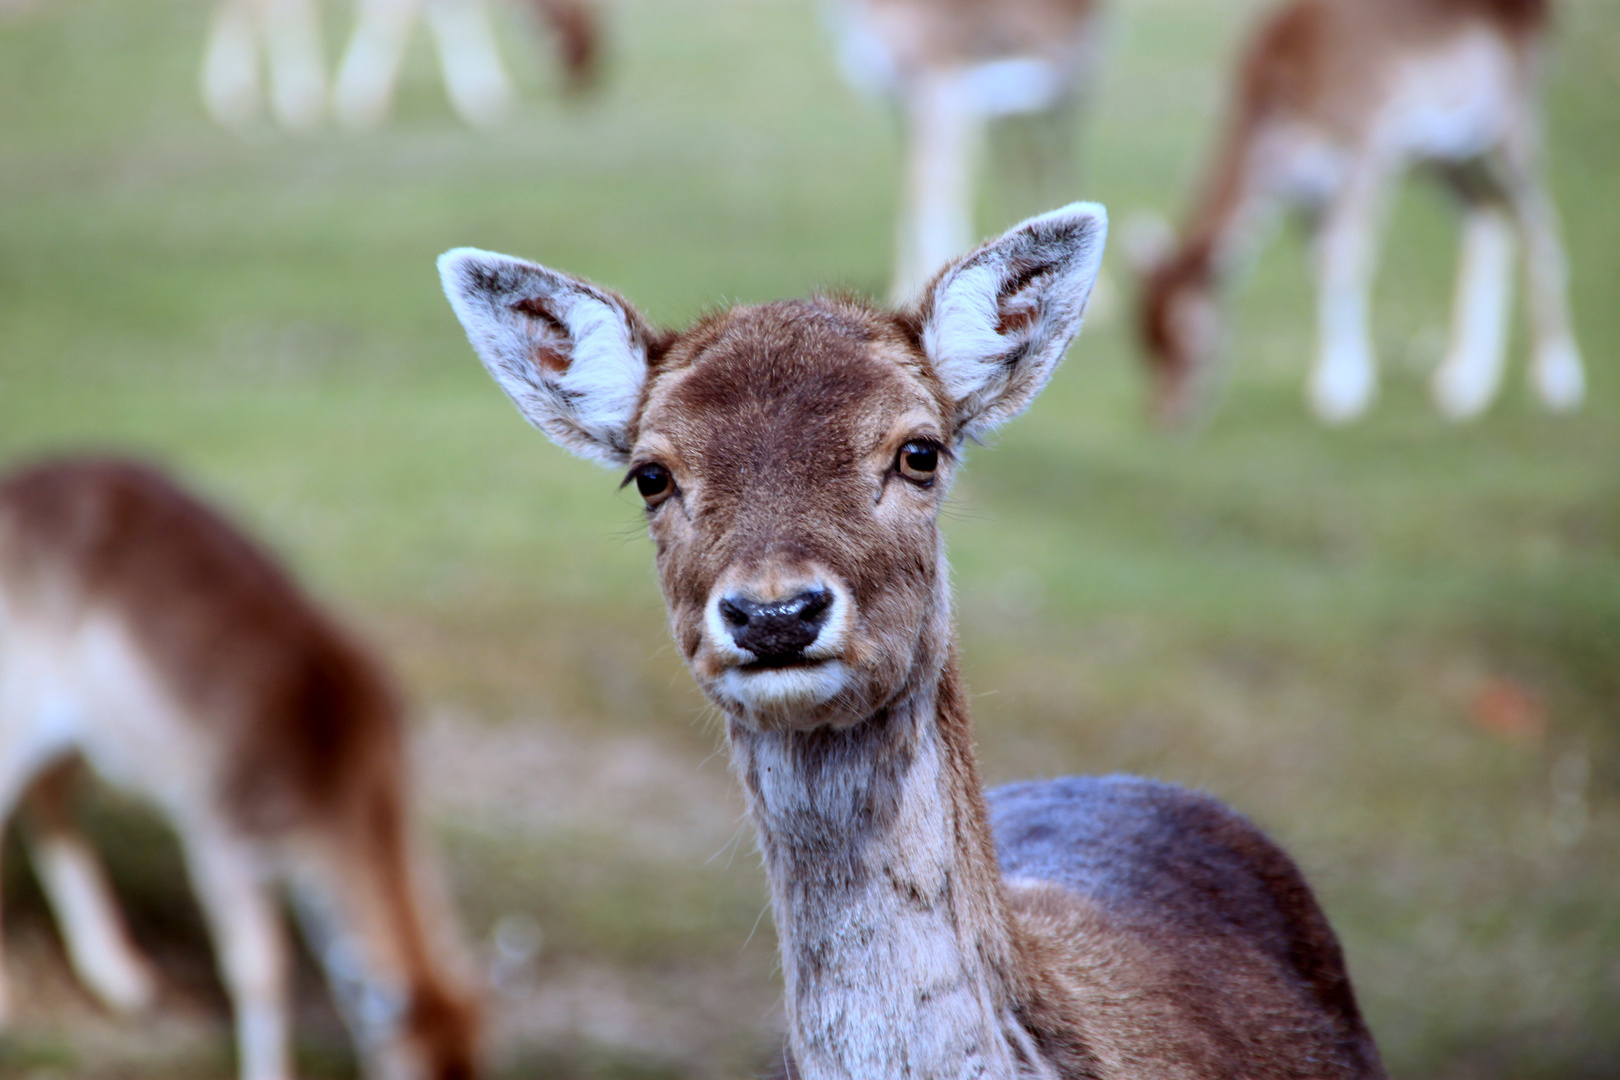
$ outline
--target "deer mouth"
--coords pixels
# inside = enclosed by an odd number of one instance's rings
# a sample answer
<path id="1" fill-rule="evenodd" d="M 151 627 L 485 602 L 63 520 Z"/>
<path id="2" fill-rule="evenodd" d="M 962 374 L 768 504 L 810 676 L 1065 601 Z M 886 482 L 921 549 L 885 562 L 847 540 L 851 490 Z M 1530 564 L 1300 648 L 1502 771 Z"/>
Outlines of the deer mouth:
<path id="1" fill-rule="evenodd" d="M 774 656 L 732 666 L 721 673 L 714 688 L 720 697 L 728 699 L 749 712 L 782 712 L 821 705 L 845 690 L 850 678 L 845 663 L 835 658 L 809 659 L 801 653 L 794 656 Z"/>

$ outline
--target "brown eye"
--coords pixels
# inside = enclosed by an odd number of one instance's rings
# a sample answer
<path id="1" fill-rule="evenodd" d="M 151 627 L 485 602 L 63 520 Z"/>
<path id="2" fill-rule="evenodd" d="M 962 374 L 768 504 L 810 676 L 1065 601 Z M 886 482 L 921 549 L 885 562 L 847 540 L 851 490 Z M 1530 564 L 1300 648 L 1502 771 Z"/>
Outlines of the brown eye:
<path id="1" fill-rule="evenodd" d="M 897 471 L 908 480 L 925 487 L 931 485 L 939 463 L 939 449 L 935 444 L 919 441 L 913 441 L 902 446 L 897 456 L 896 465 Z"/>
<path id="2" fill-rule="evenodd" d="M 639 467 L 633 471 L 631 478 L 649 510 L 654 509 L 674 492 L 673 478 L 667 469 L 660 465 L 650 463 Z"/>

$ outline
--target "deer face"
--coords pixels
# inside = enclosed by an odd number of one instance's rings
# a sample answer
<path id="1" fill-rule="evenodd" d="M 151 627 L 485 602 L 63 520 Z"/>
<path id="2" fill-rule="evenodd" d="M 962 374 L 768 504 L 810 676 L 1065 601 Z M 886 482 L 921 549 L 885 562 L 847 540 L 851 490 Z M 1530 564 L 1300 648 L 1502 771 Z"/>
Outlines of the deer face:
<path id="1" fill-rule="evenodd" d="M 1023 224 L 943 270 L 914 310 L 892 314 L 850 300 L 824 299 L 732 308 L 676 335 L 652 335 L 623 300 L 584 282 L 505 257 L 461 249 L 440 260 L 448 294 L 484 363 L 529 419 L 571 450 L 623 467 L 644 501 L 675 640 L 703 689 L 729 714 L 759 730 L 855 724 L 939 669 L 949 645 L 949 601 L 937 516 L 962 444 L 1022 410 L 1046 382 L 1077 330 L 1100 260 L 1107 223 L 1100 206 L 1079 204 Z"/>
<path id="2" fill-rule="evenodd" d="M 1154 384 L 1154 411 L 1161 419 L 1172 422 L 1184 421 L 1197 406 L 1198 391 L 1217 352 L 1220 338 L 1220 318 L 1207 254 L 1195 251 L 1190 254 L 1168 258 L 1151 267 L 1144 276 L 1141 307 L 1141 331 Z"/>
<path id="3" fill-rule="evenodd" d="M 675 638 L 699 682 L 718 703 L 763 725 L 852 722 L 872 713 L 937 656 L 945 619 L 937 513 L 948 482 L 955 428 L 951 399 L 900 321 L 851 303 L 823 300 L 734 309 L 676 342 L 667 372 L 652 382 L 636 431 L 628 475 L 644 495 Z"/>

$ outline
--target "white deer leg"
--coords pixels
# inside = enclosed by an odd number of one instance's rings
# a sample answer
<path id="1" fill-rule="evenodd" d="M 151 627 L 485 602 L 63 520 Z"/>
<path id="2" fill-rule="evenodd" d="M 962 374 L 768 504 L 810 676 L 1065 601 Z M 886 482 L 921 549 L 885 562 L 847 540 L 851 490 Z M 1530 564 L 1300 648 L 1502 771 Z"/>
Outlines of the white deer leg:
<path id="1" fill-rule="evenodd" d="M 1504 148 L 1509 174 L 1509 198 L 1525 244 L 1528 297 L 1533 342 L 1531 368 L 1532 383 L 1547 406 L 1560 412 L 1579 407 L 1584 397 L 1585 381 L 1581 356 L 1574 335 L 1568 297 L 1567 267 L 1557 214 L 1541 174 L 1532 125 L 1522 123 Z"/>
<path id="2" fill-rule="evenodd" d="M 510 110 L 514 96 L 511 82 L 499 55 L 486 3 L 482 0 L 425 0 L 428 22 L 437 44 L 449 101 L 464 121 L 475 127 L 490 127 L 502 120 Z"/>
<path id="3" fill-rule="evenodd" d="M 50 770 L 35 783 L 26 800 L 31 827 L 27 842 L 37 874 L 61 931 L 74 971 L 110 1009 L 132 1013 L 149 1005 L 155 993 L 150 967 L 133 944 L 98 857 L 72 821 L 70 799 L 78 763 L 70 761 Z"/>
<path id="4" fill-rule="evenodd" d="M 420 0 L 358 0 L 355 26 L 336 76 L 333 98 L 334 113 L 341 122 L 355 128 L 375 127 L 387 115 L 408 41 L 418 13 Z"/>
<path id="5" fill-rule="evenodd" d="M 911 302 L 924 284 L 947 262 L 970 248 L 973 238 L 973 166 L 983 120 L 974 107 L 969 90 L 955 73 L 928 73 L 908 86 L 905 104 L 908 141 L 905 184 L 902 200 L 897 262 L 891 297 L 896 304 Z"/>
<path id="6" fill-rule="evenodd" d="M 327 92 L 318 13 L 313 0 L 268 0 L 262 10 L 270 63 L 272 111 L 282 125 L 294 131 L 307 130 L 319 124 L 324 112 Z"/>
<path id="7" fill-rule="evenodd" d="M 200 87 L 205 107 L 210 116 L 222 126 L 238 130 L 249 127 L 256 121 L 259 111 L 258 23 L 252 0 L 223 0 L 214 11 L 204 55 L 200 79 Z"/>
<path id="8" fill-rule="evenodd" d="M 1454 302 L 1451 336 L 1447 353 L 1435 375 L 1432 388 L 1439 411 L 1448 419 L 1465 420 L 1479 415 L 1496 395 L 1501 381 L 1506 351 L 1515 239 L 1513 225 L 1501 206 L 1489 203 L 1470 205 L 1464 218 L 1459 271 Z"/>
<path id="9" fill-rule="evenodd" d="M 1309 383 L 1309 399 L 1318 417 L 1327 423 L 1343 423 L 1363 415 L 1376 393 L 1376 365 L 1369 320 L 1370 297 L 1377 241 L 1390 170 L 1368 153 L 1357 165 L 1327 215 L 1318 238 L 1318 358 Z"/>
<path id="10" fill-rule="evenodd" d="M 220 973 L 233 1006 L 241 1080 L 290 1080 L 286 986 L 286 947 L 280 917 L 252 847 L 211 821 L 179 822 L 190 875 L 211 931 Z"/>

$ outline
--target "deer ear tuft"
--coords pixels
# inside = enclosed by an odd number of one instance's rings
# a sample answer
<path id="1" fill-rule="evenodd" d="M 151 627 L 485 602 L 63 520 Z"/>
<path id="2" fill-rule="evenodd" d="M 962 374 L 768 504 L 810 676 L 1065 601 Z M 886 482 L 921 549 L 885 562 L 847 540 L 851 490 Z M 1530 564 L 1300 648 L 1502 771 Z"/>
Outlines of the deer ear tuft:
<path id="1" fill-rule="evenodd" d="M 629 437 L 647 374 L 647 327 L 633 308 L 616 294 L 575 277 L 507 256 L 460 247 L 441 255 L 438 265 L 445 292 L 479 359 L 527 420 L 567 450 L 610 466 L 628 461 Z"/>
<path id="2" fill-rule="evenodd" d="M 1078 331 L 1099 270 L 1107 232 L 1106 210 L 1096 203 L 1076 203 L 1024 222 L 945 268 L 926 290 L 917 313 L 924 350 L 957 406 L 956 438 L 975 438 L 1022 411 L 1043 388 Z"/>

